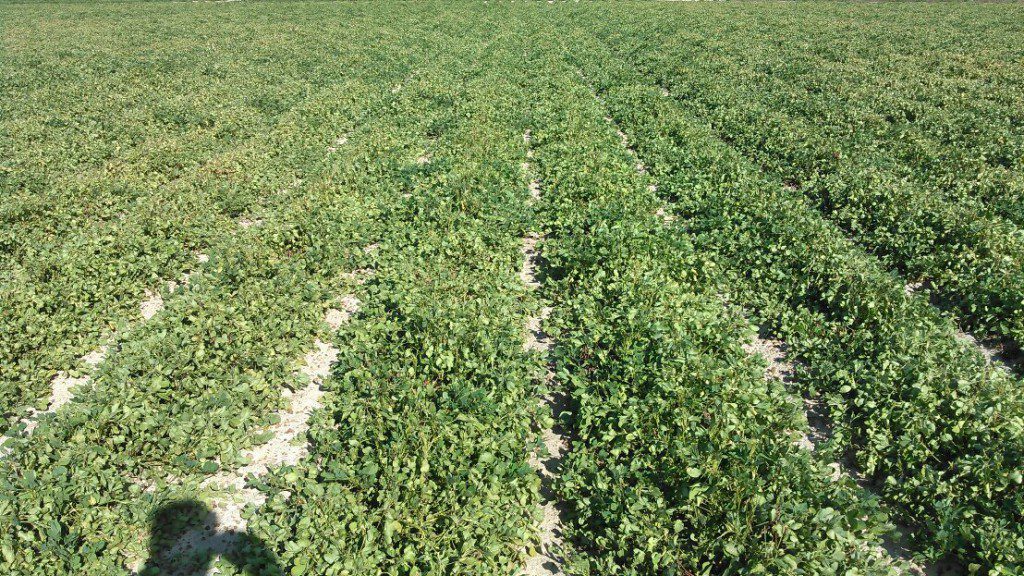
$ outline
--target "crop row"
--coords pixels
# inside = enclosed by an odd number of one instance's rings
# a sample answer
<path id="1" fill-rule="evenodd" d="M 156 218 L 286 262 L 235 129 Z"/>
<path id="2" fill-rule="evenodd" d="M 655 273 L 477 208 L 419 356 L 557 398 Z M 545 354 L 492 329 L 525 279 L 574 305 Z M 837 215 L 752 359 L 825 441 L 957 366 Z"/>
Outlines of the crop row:
<path id="1" fill-rule="evenodd" d="M 874 50 L 859 46 L 863 59 L 835 62 L 812 52 L 805 61 L 772 79 L 768 91 L 775 106 L 822 125 L 846 138 L 857 138 L 893 158 L 891 167 L 902 176 L 914 179 L 960 201 L 967 197 L 980 201 L 987 209 L 1020 225 L 1024 222 L 1024 163 L 1024 118 L 1019 87 L 1022 79 L 1019 70 L 1004 63 L 1020 55 L 1014 33 L 1007 29 L 1014 17 L 1013 13 L 979 11 L 967 17 L 992 30 L 982 36 L 959 29 L 958 25 L 944 22 L 938 25 L 951 41 L 937 51 L 945 56 L 937 60 L 929 39 L 916 37 L 877 44 Z M 874 22 L 875 34 L 893 32 L 905 22 L 885 24 Z M 796 57 L 796 50 L 786 50 L 779 58 Z M 759 85 L 770 81 L 758 76 Z M 869 43 L 863 35 L 859 42 Z"/>
<path id="2" fill-rule="evenodd" d="M 882 154 L 878 160 L 900 175 L 950 195 L 980 199 L 987 208 L 1020 224 L 1022 215 L 1021 161 L 1024 143 L 1020 72 L 1004 63 L 1017 52 L 1011 12 L 973 10 L 974 25 L 990 27 L 990 33 L 976 35 L 952 23 L 941 8 L 896 16 L 886 9 L 884 15 L 869 9 L 849 8 L 859 25 L 853 34 L 841 28 L 845 22 L 832 11 L 757 10 L 732 11 L 729 19 L 708 30 L 709 18 L 695 24 L 692 15 L 661 13 L 658 19 L 646 14 L 634 18 L 629 27 L 641 26 L 646 33 L 630 36 L 631 51 L 662 71 L 666 53 L 672 55 L 672 66 L 697 71 L 693 79 L 704 88 L 715 90 L 723 83 L 774 110 L 825 129 L 830 136 L 857 141 L 858 150 Z M 940 49 L 929 36 L 900 34 L 907 26 L 932 28 L 945 41 Z M 780 39 L 800 27 L 813 29 L 813 42 L 804 35 L 787 40 Z M 746 33 L 733 36 L 723 26 L 742 27 Z M 682 27 L 691 30 L 688 34 L 675 33 Z"/>
<path id="3" fill-rule="evenodd" d="M 515 110 L 525 92 L 505 75 L 516 58 L 505 29 L 475 50 L 454 43 L 413 86 L 402 114 L 408 124 L 395 126 L 403 135 L 415 135 L 427 149 L 407 151 L 420 159 L 401 180 L 380 190 L 384 227 L 372 280 L 366 283 L 361 317 L 348 328 L 323 410 L 312 421 L 310 459 L 266 477 L 259 486 L 269 496 L 267 505 L 251 514 L 248 527 L 295 573 L 336 574 L 510 574 L 519 566 L 535 532 L 539 479 L 528 463 L 531 430 L 536 428 L 539 365 L 524 350 L 523 323 L 536 306 L 519 281 L 520 243 L 529 217 L 528 188 L 520 167 L 525 157 L 523 116 Z"/>
<path id="4" fill-rule="evenodd" d="M 258 198 L 264 224 L 226 234 L 208 248 L 211 258 L 185 289 L 166 296 L 166 310 L 120 337 L 88 390 L 80 390 L 76 400 L 42 423 L 32 436 L 15 440 L 10 454 L 0 465 L 3 567 L 11 573 L 123 573 L 125 564 L 141 557 L 152 513 L 171 499 L 196 494 L 198 482 L 216 470 L 239 467 L 244 448 L 265 440 L 261 433 L 282 403 L 282 390 L 302 386 L 293 372 L 293 363 L 323 329 L 322 310 L 351 288 L 348 272 L 366 267 L 371 257 L 363 249 L 380 235 L 376 198 L 381 187 L 402 182 L 412 161 L 404 148 L 391 149 L 397 121 L 378 123 L 394 111 L 394 71 L 386 70 L 377 78 L 356 67 L 357 78 L 309 95 L 305 102 L 293 108 L 265 140 L 274 146 L 242 148 L 233 155 L 235 172 L 208 177 L 203 185 L 212 186 L 214 180 L 256 192 L 269 181 L 302 178 L 303 193 L 267 194 Z M 341 133 L 349 133 L 346 154 L 327 154 Z M 366 116 L 379 100 L 385 104 Z"/>
<path id="5" fill-rule="evenodd" d="M 565 572 L 575 574 L 611 574 L 828 573 L 895 574 L 896 566 L 877 552 L 875 542 L 886 528 L 885 516 L 849 478 L 832 479 L 830 470 L 795 442 L 808 424 L 779 381 L 764 378 L 763 361 L 743 351 L 751 329 L 738 315 L 728 313 L 716 290 L 714 265 L 656 213 L 662 204 L 613 129 L 602 120 L 604 113 L 574 68 L 561 60 L 562 48 L 550 27 L 528 36 L 533 51 L 532 118 L 536 168 L 542 190 L 541 213 L 549 234 L 543 250 L 548 294 L 552 297 L 555 374 L 572 398 L 571 443 L 557 486 L 569 511 L 567 525 L 571 545 Z"/>
<path id="6" fill-rule="evenodd" d="M 373 84 L 390 85 L 409 74 L 408 55 L 372 42 L 380 34 L 369 27 L 355 27 L 354 42 L 309 51 L 309 38 L 287 41 L 285 54 L 304 53 L 304 57 L 278 59 L 292 63 L 283 70 L 263 68 L 272 89 L 260 89 L 245 76 L 251 61 L 265 58 L 266 47 L 257 43 L 243 56 L 232 50 L 205 57 L 206 69 L 182 71 L 196 58 L 195 49 L 183 50 L 172 31 L 185 25 L 173 19 L 127 34 L 116 35 L 118 47 L 78 56 L 80 69 L 61 67 L 56 56 L 30 65 L 37 54 L 12 50 L 12 65 L 18 65 L 18 94 L 31 93 L 24 102 L 15 97 L 4 141 L 14 149 L 4 181 L 5 199 L 0 215 L 0 338 L 7 344 L 0 351 L 0 411 L 8 423 L 43 396 L 50 377 L 59 370 L 83 369 L 75 360 L 99 345 L 120 325 L 136 320 L 142 293 L 194 266 L 194 251 L 215 252 L 214 246 L 236 233 L 237 220 L 271 196 L 305 176 L 302 169 L 267 172 L 257 164 L 296 148 L 281 140 L 299 135 L 295 112 L 311 97 L 330 95 L 371 109 L 388 91 Z M 147 35 L 164 39 L 145 74 L 128 65 L 123 53 Z M 343 122 L 333 126 L 339 133 L 287 160 L 307 170 L 323 159 L 326 146 L 351 126 Z M 305 58 L 328 58 L 331 54 L 345 59 L 351 67 L 327 67 L 302 89 L 294 81 L 311 63 Z M 170 106 L 204 118 L 169 121 L 163 112 Z M 123 66 L 114 77 L 94 74 L 94 67 Z M 241 41 L 227 28 L 215 44 Z M 105 31 L 71 24 L 88 37 Z M 376 76 L 358 73 L 372 61 Z M 48 125 L 57 122 L 74 122 L 62 130 Z M 36 133 L 47 126 L 47 138 Z"/>
<path id="7" fill-rule="evenodd" d="M 614 51 L 668 90 L 687 113 L 711 124 L 717 135 L 778 179 L 799 190 L 854 239 L 902 273 L 909 282 L 923 281 L 931 286 L 937 299 L 963 317 L 965 327 L 982 335 L 1005 338 L 1019 343 L 1024 337 L 1024 232 L 1010 221 L 987 213 L 987 209 L 968 199 L 955 199 L 937 189 L 937 183 L 906 176 L 926 172 L 929 159 L 895 157 L 885 140 L 900 137 L 900 132 L 878 134 L 864 128 L 865 118 L 846 119 L 827 110 L 819 117 L 802 118 L 779 106 L 770 84 L 739 71 L 733 80 L 718 68 L 738 68 L 742 63 L 725 60 L 708 69 L 690 66 L 676 56 L 688 48 L 664 44 L 661 36 L 648 33 L 642 21 L 633 20 L 636 32 L 623 39 L 618 25 L 591 19 L 592 30 L 610 43 Z M 856 112 L 837 104 L 848 115 Z M 872 114 L 864 107 L 862 117 Z"/>
<path id="8" fill-rule="evenodd" d="M 1024 402 L 1018 381 L 985 363 L 978 351 L 956 339 L 954 328 L 921 297 L 906 294 L 902 282 L 879 266 L 878 261 L 856 248 L 797 193 L 759 170 L 674 98 L 665 96 L 652 78 L 636 71 L 631 64 L 591 41 L 585 56 L 580 51 L 571 59 L 594 78 L 614 117 L 629 134 L 662 193 L 682 218 L 681 227 L 725 274 L 723 288 L 730 298 L 757 312 L 803 363 L 796 378 L 806 393 L 823 395 L 836 426 L 832 455 L 851 453 L 862 474 L 870 480 L 902 521 L 919 530 L 919 541 L 932 556 L 955 553 L 968 563 L 999 573 L 1013 573 L 1024 555 L 1024 500 L 1020 472 L 1024 459 Z"/>

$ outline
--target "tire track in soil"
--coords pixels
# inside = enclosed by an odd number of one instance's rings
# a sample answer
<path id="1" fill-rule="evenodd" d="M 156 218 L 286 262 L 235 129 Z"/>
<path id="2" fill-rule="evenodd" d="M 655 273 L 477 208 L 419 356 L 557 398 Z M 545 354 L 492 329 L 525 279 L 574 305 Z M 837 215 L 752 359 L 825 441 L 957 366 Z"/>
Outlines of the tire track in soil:
<path id="1" fill-rule="evenodd" d="M 556 387 L 553 368 L 550 361 L 550 351 L 553 344 L 552 339 L 543 331 L 541 326 L 551 313 L 551 307 L 543 307 L 535 316 L 528 318 L 525 327 L 526 336 L 524 347 L 526 351 L 540 355 L 545 361 L 544 383 L 548 393 L 539 399 L 540 405 L 549 407 L 555 423 L 540 432 L 542 443 L 544 447 L 543 453 L 533 452 L 529 462 L 541 478 L 542 519 L 538 527 L 539 547 L 528 559 L 518 573 L 522 576 L 540 576 L 563 575 L 563 519 L 565 512 L 565 505 L 558 500 L 553 485 L 562 465 L 562 459 L 569 446 L 567 435 L 561 423 L 563 414 L 567 411 L 569 403 L 567 395 Z M 538 258 L 538 245 L 544 237 L 533 231 L 522 238 L 523 261 L 519 276 L 523 284 L 531 291 L 538 291 L 541 285 L 537 278 Z M 527 149 L 527 161 L 521 166 L 528 178 L 532 169 L 528 160 L 534 155 L 530 146 L 531 133 L 528 129 L 523 136 Z M 531 178 L 528 188 L 531 205 L 540 200 L 541 195 L 540 184 L 535 178 Z"/>

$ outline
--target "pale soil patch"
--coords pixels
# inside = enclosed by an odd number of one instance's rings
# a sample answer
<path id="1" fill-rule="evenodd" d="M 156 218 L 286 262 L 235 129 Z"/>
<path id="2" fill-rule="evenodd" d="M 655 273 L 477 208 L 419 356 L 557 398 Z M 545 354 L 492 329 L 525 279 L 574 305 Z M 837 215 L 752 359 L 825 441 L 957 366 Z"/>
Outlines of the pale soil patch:
<path id="1" fill-rule="evenodd" d="M 313 411 L 319 408 L 323 393 L 319 385 L 329 373 L 331 365 L 336 361 L 339 351 L 331 344 L 316 339 L 313 348 L 305 355 L 299 372 L 309 378 L 310 384 L 297 391 L 284 390 L 281 395 L 289 402 L 288 408 L 277 413 L 279 421 L 267 430 L 272 434 L 271 440 L 242 453 L 250 463 L 231 472 L 221 472 L 204 481 L 203 486 L 214 489 L 238 491 L 240 498 L 214 503 L 214 509 L 219 510 L 217 526 L 226 529 L 245 529 L 245 523 L 240 514 L 247 504 L 261 505 L 264 500 L 263 493 L 245 486 L 245 478 L 249 475 L 260 476 L 266 474 L 270 468 L 297 464 L 308 452 L 308 445 L 296 441 L 303 439 L 308 429 L 308 420 Z"/>
<path id="2" fill-rule="evenodd" d="M 367 280 L 374 277 L 376 271 L 371 268 L 363 268 L 341 274 L 340 277 L 343 281 L 359 285 L 365 284 Z"/>
<path id="3" fill-rule="evenodd" d="M 647 169 L 645 165 L 640 159 L 634 149 L 630 146 L 628 136 L 619 128 L 617 124 L 611 116 L 604 116 L 605 122 L 613 126 L 618 137 L 619 137 L 621 146 L 629 152 L 636 162 L 635 169 L 639 174 L 647 174 Z M 604 100 L 595 93 L 593 93 L 598 102 L 604 105 Z"/>
<path id="4" fill-rule="evenodd" d="M 920 281 L 916 282 L 907 283 L 904 287 L 904 291 L 908 296 L 912 295 L 916 293 L 924 286 L 924 282 Z"/>
<path id="5" fill-rule="evenodd" d="M 531 289 L 539 288 L 540 284 L 537 280 L 535 275 L 537 266 L 536 258 L 537 254 L 536 246 L 540 238 L 538 234 L 532 232 L 523 238 L 521 250 L 524 256 L 519 274 L 520 279 L 524 285 Z"/>
<path id="6" fill-rule="evenodd" d="M 376 252 L 379 248 L 379 243 L 371 243 L 363 248 L 364 253 L 371 254 Z"/>
<path id="7" fill-rule="evenodd" d="M 1003 368 L 1007 368 L 999 362 L 1000 350 L 981 341 L 972 335 L 962 330 L 957 330 L 956 335 L 957 339 L 978 349 L 985 359 L 987 364 L 996 364 Z"/>
<path id="8" fill-rule="evenodd" d="M 759 355 L 766 361 L 765 378 L 785 382 L 792 378 L 794 365 L 786 356 L 786 345 L 780 340 L 768 337 L 763 329 L 759 329 L 753 340 L 742 344 L 748 355 Z M 826 420 L 821 416 L 820 408 L 816 400 L 804 399 L 803 405 L 809 428 L 809 432 L 801 432 L 796 442 L 801 449 L 813 452 L 831 436 Z M 834 482 L 839 481 L 844 474 L 840 463 L 834 462 L 829 464 L 832 471 L 830 479 Z M 881 557 L 887 556 L 898 561 L 907 559 L 889 553 L 888 549 L 880 547 L 872 551 Z"/>
<path id="9" fill-rule="evenodd" d="M 87 385 L 92 380 L 89 374 L 78 377 L 74 377 L 62 370 L 51 379 L 51 391 L 47 399 L 47 408 L 43 410 L 29 409 L 29 414 L 20 421 L 25 427 L 25 433 L 30 434 L 38 427 L 40 416 L 54 413 L 73 399 L 74 395 L 73 390 L 78 387 Z M 107 357 L 108 347 L 104 345 L 81 357 L 79 361 L 84 364 L 92 371 Z M 10 437 L 0 437 L 0 447 L 4 445 Z M 6 454 L 6 450 L 0 449 L 0 455 Z"/>
<path id="10" fill-rule="evenodd" d="M 81 358 L 81 361 L 93 369 L 95 368 L 105 360 L 108 354 L 109 348 L 107 345 L 103 345 L 87 354 Z"/>
<path id="11" fill-rule="evenodd" d="M 340 300 L 341 309 L 333 308 L 328 309 L 325 315 L 325 321 L 333 331 L 339 330 L 341 326 L 349 320 L 351 316 L 358 311 L 360 302 L 354 295 L 347 295 Z"/>
<path id="12" fill-rule="evenodd" d="M 55 412 L 72 400 L 74 389 L 88 384 L 92 380 L 90 375 L 75 377 L 66 372 L 61 371 L 51 379 L 51 392 L 47 402 L 47 409 L 40 411 L 31 408 L 29 415 L 21 421 L 25 424 L 25 433 L 32 433 L 38 426 L 38 419 L 41 415 Z M 144 298 L 139 305 L 139 310 L 143 321 L 148 321 L 164 308 L 165 304 L 160 292 L 145 289 Z M 80 362 L 84 364 L 92 371 L 106 358 L 108 351 L 108 345 L 103 345 L 80 358 Z M 174 292 L 181 286 L 189 286 L 191 275 L 185 272 L 179 280 L 166 281 L 166 286 L 169 292 Z M 196 261 L 201 264 L 209 261 L 209 256 L 202 253 L 196 253 Z M 0 447 L 9 439 L 5 437 L 0 438 Z"/>
<path id="13" fill-rule="evenodd" d="M 430 153 L 426 153 L 416 158 L 416 163 L 419 165 L 425 165 L 430 163 L 432 159 L 432 155 Z"/>
<path id="14" fill-rule="evenodd" d="M 348 135 L 343 135 L 335 140 L 332 146 L 329 146 L 327 149 L 328 154 L 332 154 L 337 151 L 340 147 L 345 145 L 348 141 Z"/>
<path id="15" fill-rule="evenodd" d="M 263 219 L 258 218 L 252 219 L 244 217 L 238 220 L 238 225 L 242 228 L 259 227 L 264 223 Z"/>
<path id="16" fill-rule="evenodd" d="M 980 339 L 959 328 L 956 333 L 956 338 L 962 342 L 978 350 L 984 358 L 986 363 L 999 369 L 1014 372 L 1021 371 L 1023 359 L 1020 349 L 1013 343 L 1009 341 L 989 340 Z M 931 285 L 926 281 L 921 281 L 906 284 L 904 290 L 908 297 L 918 294 L 922 289 L 930 289 Z"/>
<path id="17" fill-rule="evenodd" d="M 564 506 L 558 500 L 552 486 L 561 466 L 563 455 L 568 451 L 568 440 L 559 422 L 568 405 L 568 397 L 557 392 L 553 392 L 540 399 L 540 403 L 549 407 L 555 420 L 554 425 L 541 431 L 540 439 L 543 445 L 543 451 L 531 453 L 529 463 L 542 479 L 541 495 L 543 516 L 538 528 L 539 547 L 530 555 L 519 573 L 523 576 L 561 575 L 563 559 L 561 552 L 563 543 L 562 510 Z M 551 309 L 546 307 L 541 310 L 539 315 L 529 318 L 526 323 L 527 337 L 523 348 L 547 356 L 551 347 L 551 340 L 540 328 L 542 321 L 549 316 Z M 549 366 L 545 372 L 544 379 L 550 389 L 554 379 L 554 373 Z M 536 286 L 535 281 L 531 278 L 527 285 Z"/>
<path id="18" fill-rule="evenodd" d="M 791 380 L 794 372 L 794 365 L 786 356 L 786 345 L 781 340 L 770 338 L 764 330 L 759 328 L 752 341 L 746 342 L 741 346 L 748 355 L 759 355 L 766 361 L 765 378 L 785 382 Z M 830 436 L 826 430 L 820 427 L 825 425 L 818 416 L 816 408 L 816 401 L 804 398 L 803 407 L 809 426 L 809 432 L 801 432 L 796 444 L 806 450 L 813 451 Z M 837 479 L 834 474 L 833 480 Z"/>
<path id="19" fill-rule="evenodd" d="M 986 341 L 980 340 L 974 336 L 962 330 L 957 330 L 956 335 L 957 339 L 977 349 L 982 355 L 988 365 L 1007 372 L 1020 372 L 1024 359 L 1019 348 L 1013 342 Z"/>
<path id="20" fill-rule="evenodd" d="M 51 391 L 47 401 L 47 408 L 43 410 L 30 409 L 29 415 L 20 421 L 25 425 L 25 433 L 32 433 L 38 426 L 38 420 L 41 415 L 54 413 L 73 399 L 73 389 L 89 384 L 92 380 L 89 374 L 78 377 L 72 377 L 69 373 L 62 371 L 56 374 L 51 381 Z M 143 321 L 148 321 L 164 308 L 164 300 L 159 292 L 146 289 L 144 299 L 139 305 L 139 310 Z M 105 360 L 109 349 L 107 345 L 102 345 L 96 349 L 88 353 L 79 359 L 81 363 L 87 366 L 90 372 Z M 166 284 L 169 291 L 174 292 L 181 285 L 188 286 L 190 279 L 190 275 L 185 273 L 179 281 L 168 281 Z M 201 263 L 208 261 L 208 256 L 200 253 L 196 255 L 197 261 Z M 0 437 L 0 447 L 4 444 L 9 437 Z"/>
<path id="21" fill-rule="evenodd" d="M 938 562 L 925 565 L 914 561 L 912 551 L 906 548 L 906 537 L 888 537 L 873 551 L 881 558 L 896 566 L 901 565 L 906 568 L 905 573 L 917 576 L 951 576 L 964 573 L 959 567 L 949 562 Z M 786 357 L 786 345 L 782 341 L 768 337 L 763 330 L 759 330 L 752 341 L 743 345 L 748 354 L 759 354 L 767 361 L 765 377 L 785 382 L 792 378 L 795 364 Z M 829 440 L 832 434 L 830 423 L 824 409 L 817 399 L 804 398 L 803 405 L 809 428 L 808 433 L 802 435 L 796 443 L 802 448 L 813 452 Z M 851 463 L 832 462 L 828 464 L 832 471 L 831 478 L 834 483 L 844 476 L 850 477 L 866 490 L 874 491 L 872 487 Z M 911 528 L 904 526 L 898 526 L 898 532 L 903 535 L 910 534 Z"/>
<path id="22" fill-rule="evenodd" d="M 767 362 L 766 374 L 767 378 L 785 381 L 792 377 L 794 365 L 786 358 L 785 345 L 781 340 L 768 337 L 763 330 L 759 330 L 752 341 L 743 344 L 743 349 L 749 354 L 760 354 Z"/>
<path id="23" fill-rule="evenodd" d="M 47 408 L 42 411 L 31 410 L 30 415 L 21 421 L 25 424 L 25 433 L 32 433 L 37 427 L 39 423 L 38 419 L 41 415 L 53 413 L 72 400 L 74 388 L 86 385 L 92 380 L 89 376 L 73 377 L 62 371 L 51 380 L 51 392 L 47 402 Z"/>
<path id="24" fill-rule="evenodd" d="M 188 287 L 191 283 L 192 272 L 187 272 L 182 274 L 180 278 L 176 281 L 172 280 L 167 282 L 168 291 L 172 293 L 176 291 L 181 287 Z M 209 255 L 202 253 L 196 253 L 195 256 L 197 263 L 202 264 L 209 262 Z"/>
<path id="25" fill-rule="evenodd" d="M 676 220 L 676 216 L 666 211 L 664 207 L 660 207 L 655 213 L 655 215 L 662 219 L 665 224 L 671 224 Z M 651 187 L 656 186 L 652 184 Z"/>
<path id="26" fill-rule="evenodd" d="M 145 298 L 140 304 L 140 313 L 144 321 L 145 320 L 149 320 L 164 308 L 164 302 L 162 297 L 159 292 L 152 291 L 148 289 L 145 292 Z"/>
<path id="27" fill-rule="evenodd" d="M 968 573 L 961 565 L 952 560 L 941 560 L 924 564 L 913 559 L 913 551 L 907 547 L 909 536 L 913 531 L 908 527 L 899 524 L 897 528 L 899 535 L 886 538 L 876 550 L 880 555 L 886 556 L 904 564 L 906 568 L 905 574 L 916 576 L 960 576 Z"/>
<path id="28" fill-rule="evenodd" d="M 539 200 L 541 195 L 540 186 L 538 182 L 535 180 L 530 182 L 528 190 L 531 198 L 534 202 L 535 201 Z"/>

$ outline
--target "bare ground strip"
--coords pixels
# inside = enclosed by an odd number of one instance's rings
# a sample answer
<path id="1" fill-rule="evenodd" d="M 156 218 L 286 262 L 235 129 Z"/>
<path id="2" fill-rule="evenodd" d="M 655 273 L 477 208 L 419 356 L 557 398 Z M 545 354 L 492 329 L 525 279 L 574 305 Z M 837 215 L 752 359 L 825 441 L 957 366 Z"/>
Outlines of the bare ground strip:
<path id="1" fill-rule="evenodd" d="M 527 559 L 519 573 L 525 576 L 546 576 L 563 574 L 563 524 L 564 504 L 558 500 L 553 485 L 561 467 L 562 459 L 568 448 L 567 435 L 561 424 L 563 414 L 567 408 L 567 395 L 556 389 L 554 373 L 548 360 L 552 344 L 551 338 L 543 331 L 541 326 L 551 313 L 550 307 L 544 307 L 534 316 L 526 320 L 524 349 L 545 358 L 544 388 L 550 392 L 538 400 L 550 410 L 554 419 L 552 425 L 540 431 L 540 438 L 543 449 L 531 454 L 530 463 L 541 478 L 542 519 L 538 527 L 539 546 Z M 537 278 L 538 258 L 538 244 L 542 239 L 541 234 L 531 233 L 522 238 L 523 261 L 519 276 L 524 285 L 531 290 L 540 289 L 540 283 Z M 531 178 L 528 189 L 531 204 L 538 201 L 542 195 L 539 181 Z M 529 146 L 531 137 L 529 129 L 523 136 L 529 160 L 533 155 Z M 524 162 L 523 170 L 528 176 L 531 170 L 530 162 Z"/>

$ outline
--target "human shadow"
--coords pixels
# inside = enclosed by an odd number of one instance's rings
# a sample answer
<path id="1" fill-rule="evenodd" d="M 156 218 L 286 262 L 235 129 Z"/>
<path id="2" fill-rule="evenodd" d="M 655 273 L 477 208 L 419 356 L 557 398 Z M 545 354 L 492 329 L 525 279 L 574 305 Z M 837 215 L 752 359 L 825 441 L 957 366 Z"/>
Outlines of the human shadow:
<path id="1" fill-rule="evenodd" d="M 137 576 L 184 576 L 208 574 L 214 560 L 219 557 L 233 565 L 239 572 L 252 576 L 283 576 L 283 572 L 272 551 L 259 539 L 244 532 L 229 530 L 218 530 L 217 515 L 205 504 L 195 500 L 180 500 L 165 505 L 159 508 L 152 518 L 149 545 L 149 558 Z"/>

